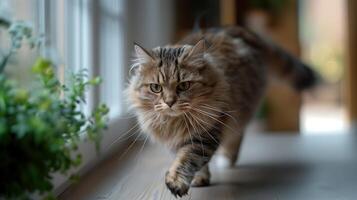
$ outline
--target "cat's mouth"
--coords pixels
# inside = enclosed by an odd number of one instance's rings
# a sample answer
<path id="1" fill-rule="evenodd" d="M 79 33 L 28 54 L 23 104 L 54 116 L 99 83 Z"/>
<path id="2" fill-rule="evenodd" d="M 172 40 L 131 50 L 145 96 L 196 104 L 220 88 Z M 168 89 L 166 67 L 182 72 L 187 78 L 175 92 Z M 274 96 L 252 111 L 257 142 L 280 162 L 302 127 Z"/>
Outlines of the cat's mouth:
<path id="1" fill-rule="evenodd" d="M 185 113 L 185 110 L 174 108 L 168 108 L 162 111 L 162 114 L 170 116 L 175 117 L 182 115 Z"/>
<path id="2" fill-rule="evenodd" d="M 171 107 L 165 106 L 155 106 L 155 111 L 158 112 L 159 112 L 164 115 L 175 117 L 182 115 L 189 110 L 189 106 L 186 104 L 179 104 Z"/>

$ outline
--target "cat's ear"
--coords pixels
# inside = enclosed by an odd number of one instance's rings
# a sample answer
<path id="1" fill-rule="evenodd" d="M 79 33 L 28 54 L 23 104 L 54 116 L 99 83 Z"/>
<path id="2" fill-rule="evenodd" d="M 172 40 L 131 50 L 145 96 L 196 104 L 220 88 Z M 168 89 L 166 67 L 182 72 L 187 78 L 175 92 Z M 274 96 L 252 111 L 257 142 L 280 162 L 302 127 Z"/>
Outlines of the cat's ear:
<path id="1" fill-rule="evenodd" d="M 145 60 L 148 61 L 153 59 L 153 56 L 149 53 L 150 52 L 138 44 L 134 42 L 134 47 L 135 53 L 137 57 Z"/>
<path id="2" fill-rule="evenodd" d="M 204 57 L 204 56 L 206 49 L 206 41 L 203 37 L 203 39 L 200 39 L 188 52 L 188 53 L 183 56 L 180 62 L 182 61 L 186 62 L 187 65 L 193 67 L 193 66 L 197 68 L 197 69 L 207 66 L 205 65 L 206 63 Z"/>
<path id="3" fill-rule="evenodd" d="M 194 56 L 203 56 L 206 50 L 206 40 L 203 38 L 199 40 L 192 48 L 189 54 L 189 57 Z"/>

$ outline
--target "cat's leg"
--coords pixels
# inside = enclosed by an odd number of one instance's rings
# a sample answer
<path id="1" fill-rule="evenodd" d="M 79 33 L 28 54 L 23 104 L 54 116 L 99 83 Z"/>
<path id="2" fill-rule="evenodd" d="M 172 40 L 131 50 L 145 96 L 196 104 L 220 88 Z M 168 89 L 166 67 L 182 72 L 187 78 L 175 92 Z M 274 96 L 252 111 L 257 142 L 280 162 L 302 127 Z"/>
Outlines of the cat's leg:
<path id="1" fill-rule="evenodd" d="M 227 125 L 223 131 L 223 136 L 218 152 L 218 157 L 217 164 L 222 167 L 233 167 L 235 164 L 238 158 L 242 143 L 244 134 L 245 126 L 247 123 L 242 121 L 242 120 L 238 122 L 237 120 L 232 119 L 228 121 Z"/>
<path id="2" fill-rule="evenodd" d="M 221 144 L 219 149 L 219 153 L 218 164 L 222 167 L 233 167 L 236 163 L 238 159 L 239 154 L 241 147 L 242 142 L 244 133 L 242 132 L 238 132 L 240 133 L 237 133 L 226 135 Z"/>
<path id="3" fill-rule="evenodd" d="M 210 183 L 210 176 L 209 167 L 207 163 L 205 166 L 200 169 L 202 170 L 200 170 L 195 174 L 193 179 L 191 183 L 191 186 L 196 187 L 208 186 Z"/>
<path id="4" fill-rule="evenodd" d="M 166 185 L 173 195 L 181 197 L 187 193 L 194 177 L 196 173 L 204 167 L 209 161 L 216 150 L 218 146 L 218 137 L 216 141 L 210 141 L 213 139 L 208 139 L 200 140 L 193 138 L 192 143 L 187 144 L 180 148 L 177 153 L 174 161 L 166 174 L 165 181 Z"/>

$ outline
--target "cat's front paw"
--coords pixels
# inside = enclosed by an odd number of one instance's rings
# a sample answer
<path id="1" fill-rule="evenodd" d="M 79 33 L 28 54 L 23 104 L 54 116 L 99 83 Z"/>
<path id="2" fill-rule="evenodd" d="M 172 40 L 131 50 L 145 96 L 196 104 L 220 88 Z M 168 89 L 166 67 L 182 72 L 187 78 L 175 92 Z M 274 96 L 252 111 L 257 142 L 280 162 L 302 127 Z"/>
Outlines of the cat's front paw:
<path id="1" fill-rule="evenodd" d="M 166 173 L 165 180 L 166 185 L 173 195 L 176 197 L 178 196 L 181 197 L 187 194 L 189 189 L 190 184 L 188 182 L 185 177 L 181 175 L 176 172 L 171 172 L 169 171 Z"/>

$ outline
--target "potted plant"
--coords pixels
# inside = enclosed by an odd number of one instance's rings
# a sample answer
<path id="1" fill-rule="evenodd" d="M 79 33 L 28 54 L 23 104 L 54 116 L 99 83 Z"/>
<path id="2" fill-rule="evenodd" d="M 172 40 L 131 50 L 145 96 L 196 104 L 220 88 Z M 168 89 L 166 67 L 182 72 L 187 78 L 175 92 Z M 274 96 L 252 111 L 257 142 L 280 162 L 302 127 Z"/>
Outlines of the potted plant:
<path id="1" fill-rule="evenodd" d="M 71 75 L 66 85 L 59 82 L 51 62 L 40 57 L 33 66 L 31 73 L 35 75 L 31 88 L 24 88 L 18 85 L 15 80 L 8 76 L 5 71 L 9 59 L 21 46 L 25 40 L 33 47 L 37 46 L 37 40 L 32 35 L 32 29 L 23 22 L 10 23 L 5 20 L 0 20 L 0 26 L 6 29 L 11 37 L 11 49 L 0 58 L 0 186 L 0 199 L 31 199 L 34 193 L 48 199 L 53 199 L 51 192 L 53 186 L 51 180 L 53 174 L 59 172 L 65 174 L 70 169 L 77 166 L 81 163 L 81 155 L 77 152 L 78 144 L 82 139 L 82 134 L 87 134 L 88 138 L 98 146 L 101 136 L 101 132 L 106 126 L 108 109 L 106 105 L 102 104 L 98 106 L 87 116 L 81 109 L 85 101 L 85 91 L 91 86 L 97 85 L 101 82 L 100 78 L 89 79 L 84 71 Z"/>

